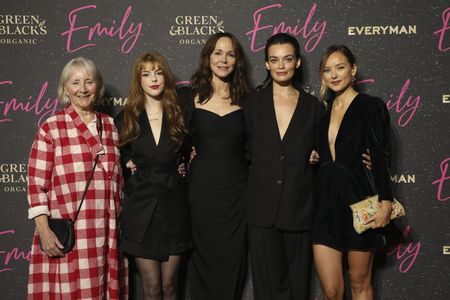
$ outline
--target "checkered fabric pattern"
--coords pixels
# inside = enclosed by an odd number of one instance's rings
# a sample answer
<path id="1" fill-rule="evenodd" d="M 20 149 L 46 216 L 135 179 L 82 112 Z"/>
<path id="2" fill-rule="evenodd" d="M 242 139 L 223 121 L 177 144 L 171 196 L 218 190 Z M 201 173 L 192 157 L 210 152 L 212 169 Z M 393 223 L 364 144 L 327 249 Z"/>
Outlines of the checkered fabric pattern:
<path id="1" fill-rule="evenodd" d="M 72 105 L 46 120 L 39 130 L 32 146 L 29 161 L 28 201 L 30 205 L 29 219 L 44 213 L 55 218 L 74 218 L 97 153 L 101 153 L 99 160 L 75 226 L 76 243 L 74 250 L 66 254 L 65 258 L 49 258 L 40 250 L 38 236 L 35 231 L 31 253 L 28 288 L 28 299 L 125 299 L 128 293 L 126 261 L 120 256 L 117 243 L 118 237 L 118 229 L 117 222 L 121 207 L 121 198 L 122 176 L 117 146 L 118 134 L 111 117 L 97 113 L 97 118 L 101 116 L 103 127 L 101 143 L 98 134 L 92 134 Z"/>

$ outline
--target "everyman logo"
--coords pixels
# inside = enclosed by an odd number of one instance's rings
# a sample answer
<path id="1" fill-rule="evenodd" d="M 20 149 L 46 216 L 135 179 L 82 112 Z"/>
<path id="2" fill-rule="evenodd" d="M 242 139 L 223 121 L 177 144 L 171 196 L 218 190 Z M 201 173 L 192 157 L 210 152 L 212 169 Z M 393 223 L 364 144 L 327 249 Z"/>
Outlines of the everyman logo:
<path id="1" fill-rule="evenodd" d="M 417 25 L 381 25 L 375 26 L 348 26 L 348 35 L 364 36 L 373 35 L 408 35 L 417 34 Z"/>

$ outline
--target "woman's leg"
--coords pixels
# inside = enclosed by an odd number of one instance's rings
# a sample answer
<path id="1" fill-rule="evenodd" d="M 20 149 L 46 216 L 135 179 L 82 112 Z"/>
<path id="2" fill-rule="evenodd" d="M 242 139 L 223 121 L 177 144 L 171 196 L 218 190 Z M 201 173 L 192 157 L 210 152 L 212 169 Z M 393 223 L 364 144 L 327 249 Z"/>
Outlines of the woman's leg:
<path id="1" fill-rule="evenodd" d="M 333 248 L 323 245 L 313 245 L 313 249 L 315 264 L 324 293 L 325 299 L 332 300 L 339 300 L 343 299 L 344 291 L 344 286 L 342 262 L 342 252 Z"/>
<path id="2" fill-rule="evenodd" d="M 348 252 L 349 273 L 351 289 L 352 289 L 352 299 L 357 300 L 373 300 L 373 291 L 371 279 L 372 271 L 373 258 L 374 256 L 372 251 L 358 251 L 352 250 Z"/>
<path id="3" fill-rule="evenodd" d="M 162 279 L 162 286 L 163 290 L 164 300 L 177 300 L 177 285 L 178 271 L 181 260 L 181 256 L 177 255 L 178 256 L 170 256 L 168 261 L 161 263 Z"/>
<path id="4" fill-rule="evenodd" d="M 286 251 L 283 239 L 283 233 L 278 229 L 273 227 L 267 228 L 249 225 L 249 232 L 250 252 L 252 273 L 254 300 L 284 300 L 293 299 L 291 287 L 291 280 L 289 272 L 289 262 L 286 256 Z"/>
<path id="5" fill-rule="evenodd" d="M 135 257 L 135 262 L 141 277 L 143 289 L 144 297 L 145 300 L 159 300 L 161 292 L 161 269 L 160 262 L 154 260 Z"/>

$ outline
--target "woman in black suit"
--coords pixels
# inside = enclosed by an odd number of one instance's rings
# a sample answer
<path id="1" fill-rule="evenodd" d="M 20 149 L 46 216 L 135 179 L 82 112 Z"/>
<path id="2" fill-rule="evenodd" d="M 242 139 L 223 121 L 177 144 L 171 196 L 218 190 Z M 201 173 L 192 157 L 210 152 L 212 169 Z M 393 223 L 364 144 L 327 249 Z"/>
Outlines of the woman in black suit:
<path id="1" fill-rule="evenodd" d="M 177 101 L 174 80 L 166 60 L 158 53 L 150 52 L 140 56 L 134 63 L 128 99 L 124 110 L 117 116 L 116 122 L 120 135 L 120 148 L 125 174 L 125 196 L 121 222 L 121 250 L 134 258 L 142 280 L 145 299 L 160 299 L 161 293 L 164 299 L 176 299 L 176 278 L 182 254 L 191 248 L 189 213 L 184 179 L 178 175 L 177 167 L 187 148 L 186 143 L 183 115 Z"/>
<path id="2" fill-rule="evenodd" d="M 316 129 L 323 112 L 323 107 L 317 99 L 299 88 L 298 82 L 299 68 L 301 64 L 299 44 L 295 38 L 287 34 L 279 33 L 268 39 L 265 50 L 265 63 L 268 73 L 267 78 L 259 90 L 248 99 L 245 106 L 250 136 L 250 149 L 251 165 L 247 189 L 247 210 L 253 283 L 255 299 L 309 299 L 310 273 L 312 254 L 310 232 L 312 223 L 313 189 L 313 174 L 309 159 L 313 146 Z"/>
<path id="3" fill-rule="evenodd" d="M 315 263 L 325 295 L 327 299 L 342 299 L 344 294 L 344 284 L 342 264 L 342 256 L 347 253 L 352 299 L 373 299 L 373 291 L 371 283 L 371 275 L 374 249 L 385 244 L 380 229 L 373 229 L 358 235 L 352 227 L 352 215 L 349 205 L 378 192 L 381 210 L 367 222 L 373 223 L 373 228 L 384 227 L 390 219 L 392 195 L 389 166 L 390 147 L 389 136 L 389 115 L 385 104 L 381 99 L 358 93 L 353 86 L 357 70 L 355 58 L 349 49 L 342 45 L 333 45 L 327 49 L 321 60 L 320 67 L 320 76 L 322 80 L 321 98 L 327 105 L 326 113 L 319 126 L 317 149 L 320 159 L 320 165 L 316 195 L 313 237 Z M 360 158 L 366 148 L 370 149 L 373 176 L 365 170 Z"/>

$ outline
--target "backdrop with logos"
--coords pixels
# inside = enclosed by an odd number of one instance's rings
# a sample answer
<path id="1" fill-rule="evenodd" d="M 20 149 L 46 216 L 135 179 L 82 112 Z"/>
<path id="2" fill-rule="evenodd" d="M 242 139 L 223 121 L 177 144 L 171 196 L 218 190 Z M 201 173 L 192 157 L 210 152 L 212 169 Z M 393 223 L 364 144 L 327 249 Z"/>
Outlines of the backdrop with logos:
<path id="1" fill-rule="evenodd" d="M 125 105 L 132 63 L 139 54 L 148 51 L 158 51 L 167 57 L 179 84 L 186 84 L 197 66 L 200 51 L 209 35 L 224 31 L 234 33 L 242 43 L 250 64 L 250 74 L 253 85 L 260 83 L 266 75 L 263 50 L 266 39 L 276 32 L 286 32 L 295 36 L 301 45 L 304 82 L 317 96 L 320 86 L 318 71 L 319 58 L 328 46 L 335 43 L 345 43 L 356 55 L 359 67 L 358 84 L 361 91 L 383 98 L 391 114 L 393 147 L 392 178 L 395 194 L 406 206 L 407 216 L 397 221 L 387 229 L 388 247 L 376 255 L 374 274 L 374 283 L 378 299 L 450 299 L 450 185 L 450 137 L 449 133 L 450 91 L 449 79 L 450 53 L 450 2 L 442 0 L 418 1 L 358 0 L 337 1 L 305 0 L 266 1 L 259 0 L 239 1 L 198 0 L 191 3 L 179 0 L 89 1 L 19 1 L 3 0 L 0 10 L 0 221 L 0 287 L 3 299 L 24 299 L 26 292 L 29 252 L 34 224 L 27 217 L 26 185 L 27 177 L 27 160 L 31 144 L 40 123 L 60 109 L 56 95 L 57 82 L 62 68 L 67 61 L 78 56 L 85 56 L 96 62 L 103 74 L 107 92 L 99 107 L 113 116 Z M 312 299 L 322 299 L 317 279 L 313 281 Z M 253 299 L 250 278 L 242 299 Z"/>

